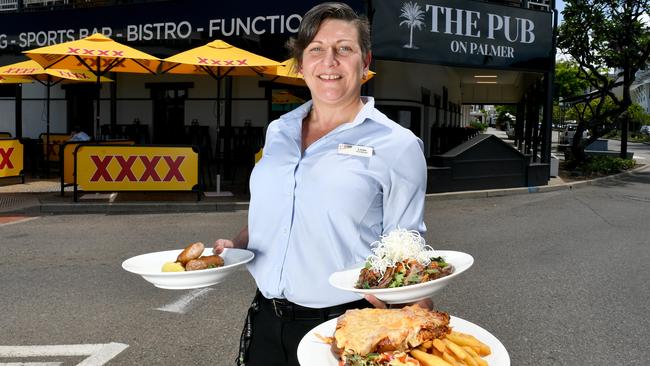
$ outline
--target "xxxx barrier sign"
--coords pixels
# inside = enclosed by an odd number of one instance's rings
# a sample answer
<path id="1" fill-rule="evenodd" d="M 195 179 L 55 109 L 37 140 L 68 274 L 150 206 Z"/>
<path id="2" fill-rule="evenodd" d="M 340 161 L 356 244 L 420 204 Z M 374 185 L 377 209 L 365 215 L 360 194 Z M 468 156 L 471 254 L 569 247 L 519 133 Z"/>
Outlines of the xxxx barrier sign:
<path id="1" fill-rule="evenodd" d="M 87 191 L 192 191 L 198 184 L 199 155 L 197 151 L 191 147 L 165 146 L 135 146 L 113 145 L 79 145 L 76 150 L 75 166 L 76 176 L 76 183 L 80 189 Z"/>
<path id="2" fill-rule="evenodd" d="M 18 139 L 13 139 L 9 140 L 0 140 L 0 178 L 8 177 L 21 176 L 23 173 L 24 152 L 23 145 Z"/>
<path id="3" fill-rule="evenodd" d="M 112 145 L 116 144 L 123 145 L 135 145 L 135 141 L 131 140 L 114 140 L 116 141 L 96 142 L 67 142 L 61 145 L 59 157 L 60 156 L 63 168 L 62 171 L 62 183 L 69 184 L 74 183 L 74 156 L 73 154 L 77 146 L 84 144 L 92 145 L 93 144 L 102 144 L 106 145 L 108 144 Z"/>

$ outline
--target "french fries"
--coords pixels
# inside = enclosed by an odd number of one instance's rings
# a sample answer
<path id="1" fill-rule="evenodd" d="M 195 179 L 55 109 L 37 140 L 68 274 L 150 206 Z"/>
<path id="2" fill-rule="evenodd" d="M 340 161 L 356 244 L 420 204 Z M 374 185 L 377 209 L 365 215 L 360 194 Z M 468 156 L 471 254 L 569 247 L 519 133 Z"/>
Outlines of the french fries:
<path id="1" fill-rule="evenodd" d="M 425 342 L 416 349 L 411 351 L 411 356 L 418 360 L 424 366 L 488 366 L 488 363 L 483 358 L 491 353 L 490 347 L 483 343 L 471 335 L 458 332 L 452 331 L 443 338 Z"/>
<path id="2" fill-rule="evenodd" d="M 457 345 L 464 346 L 468 346 L 474 348 L 478 354 L 482 357 L 488 356 L 491 352 L 489 347 L 478 340 L 474 336 L 467 334 L 453 331 L 445 337 Z"/>
<path id="3" fill-rule="evenodd" d="M 425 366 L 453 366 L 441 358 L 440 357 L 430 353 L 424 352 L 420 350 L 415 349 L 410 352 L 412 356 Z"/>

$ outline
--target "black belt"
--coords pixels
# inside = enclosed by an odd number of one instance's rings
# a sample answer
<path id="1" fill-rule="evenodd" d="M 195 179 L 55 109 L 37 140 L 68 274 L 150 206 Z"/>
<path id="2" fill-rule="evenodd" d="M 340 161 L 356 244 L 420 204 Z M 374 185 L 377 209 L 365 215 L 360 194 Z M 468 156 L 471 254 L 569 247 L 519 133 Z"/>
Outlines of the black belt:
<path id="1" fill-rule="evenodd" d="M 357 301 L 333 306 L 324 308 L 315 308 L 305 307 L 291 302 L 285 299 L 268 299 L 260 295 L 260 299 L 262 303 L 272 308 L 274 314 L 279 318 L 287 320 L 326 320 L 331 319 L 343 314 L 346 310 L 358 308 L 366 308 L 372 305 L 364 299 Z"/>

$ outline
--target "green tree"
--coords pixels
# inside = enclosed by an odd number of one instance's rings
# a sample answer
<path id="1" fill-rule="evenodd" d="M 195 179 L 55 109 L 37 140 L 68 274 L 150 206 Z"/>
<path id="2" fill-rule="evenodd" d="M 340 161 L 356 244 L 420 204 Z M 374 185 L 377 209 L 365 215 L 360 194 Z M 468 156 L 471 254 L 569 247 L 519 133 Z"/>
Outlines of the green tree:
<path id="1" fill-rule="evenodd" d="M 574 104 L 566 118 L 577 120 L 579 124 L 584 124 L 587 120 L 591 138 L 586 141 L 595 141 L 594 136 L 602 137 L 613 129 L 616 125 L 616 121 L 620 114 L 617 104 L 608 95 L 603 100 L 596 98 L 586 102 Z M 582 131 L 580 131 L 581 137 L 574 136 L 574 139 L 582 137 Z"/>
<path id="2" fill-rule="evenodd" d="M 575 119 L 574 112 L 569 108 L 571 99 L 583 94 L 589 89 L 589 82 L 583 76 L 577 63 L 573 61 L 561 61 L 556 63 L 555 70 L 553 104 L 553 120 L 556 122 L 563 122 L 568 119 Z"/>
<path id="3" fill-rule="evenodd" d="M 628 108 L 628 112 L 630 116 L 630 130 L 638 133 L 642 125 L 650 125 L 650 114 L 646 113 L 644 109 L 638 104 L 634 103 Z"/>
<path id="4" fill-rule="evenodd" d="M 509 115 L 516 116 L 516 105 L 495 105 L 495 109 L 497 113 L 496 122 L 497 128 L 504 130 L 506 129 L 507 125 L 513 122 L 511 116 Z"/>
<path id="5" fill-rule="evenodd" d="M 563 13 L 564 21 L 559 29 L 558 46 L 563 52 L 571 56 L 578 65 L 580 77 L 588 82 L 591 92 L 584 95 L 584 109 L 580 115 L 590 117 L 585 120 L 578 119 L 579 123 L 571 149 L 577 163 L 585 160 L 584 148 L 597 139 L 619 125 L 622 131 L 621 156 L 625 156 L 627 152 L 627 138 L 629 114 L 628 109 L 631 104 L 630 87 L 634 80 L 636 71 L 645 66 L 650 54 L 650 26 L 642 21 L 650 6 L 650 0 L 566 0 Z M 585 128 L 592 132 L 590 137 L 584 141 L 581 137 Z M 613 90 L 618 87 L 623 89 L 622 97 L 617 96 Z M 608 101 L 612 103 L 611 108 L 607 105 Z"/>
<path id="6" fill-rule="evenodd" d="M 562 99 L 567 99 L 584 93 L 589 87 L 589 82 L 583 77 L 580 69 L 577 63 L 573 61 L 562 61 L 556 63 L 555 69 L 554 86 L 554 93 L 553 97 L 555 102 L 559 102 Z"/>

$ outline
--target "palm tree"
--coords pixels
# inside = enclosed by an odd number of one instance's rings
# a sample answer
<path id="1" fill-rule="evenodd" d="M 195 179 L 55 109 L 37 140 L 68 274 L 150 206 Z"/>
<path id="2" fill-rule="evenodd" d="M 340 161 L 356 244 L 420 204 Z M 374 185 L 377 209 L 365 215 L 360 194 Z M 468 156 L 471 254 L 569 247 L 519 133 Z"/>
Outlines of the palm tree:
<path id="1" fill-rule="evenodd" d="M 402 5 L 400 17 L 406 19 L 400 22 L 399 26 L 406 25 L 410 28 L 410 39 L 409 44 L 405 45 L 404 44 L 404 48 L 412 48 L 416 49 L 419 47 L 413 46 L 413 30 L 416 26 L 420 30 L 426 24 L 422 21 L 424 20 L 425 12 L 421 8 L 419 4 L 410 2 L 407 2 Z"/>

